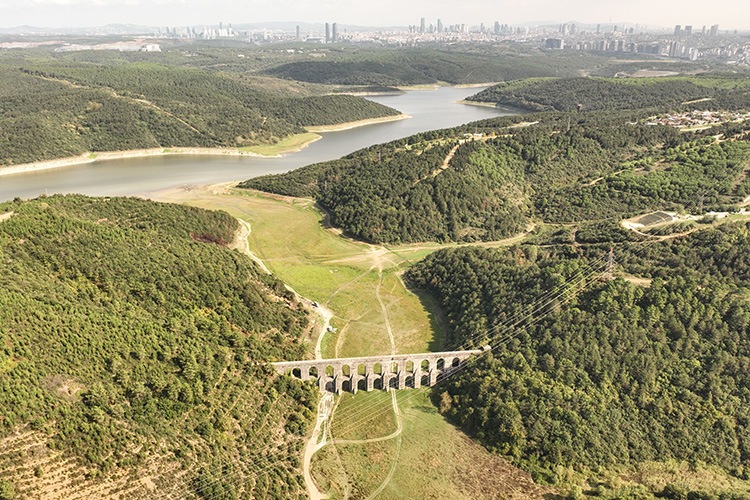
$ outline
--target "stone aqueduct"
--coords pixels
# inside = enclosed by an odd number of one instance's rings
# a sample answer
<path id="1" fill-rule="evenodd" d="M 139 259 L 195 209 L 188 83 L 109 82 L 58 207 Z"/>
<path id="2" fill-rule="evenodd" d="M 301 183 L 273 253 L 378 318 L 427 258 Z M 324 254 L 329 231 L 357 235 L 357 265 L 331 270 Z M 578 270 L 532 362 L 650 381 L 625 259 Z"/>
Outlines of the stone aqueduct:
<path id="1" fill-rule="evenodd" d="M 291 375 L 305 381 L 315 378 L 321 392 L 331 392 L 335 393 L 365 391 L 414 388 L 434 385 L 440 376 L 444 377 L 464 365 L 469 356 L 490 350 L 489 345 L 479 350 L 363 357 L 280 362 L 272 363 L 278 373 Z"/>

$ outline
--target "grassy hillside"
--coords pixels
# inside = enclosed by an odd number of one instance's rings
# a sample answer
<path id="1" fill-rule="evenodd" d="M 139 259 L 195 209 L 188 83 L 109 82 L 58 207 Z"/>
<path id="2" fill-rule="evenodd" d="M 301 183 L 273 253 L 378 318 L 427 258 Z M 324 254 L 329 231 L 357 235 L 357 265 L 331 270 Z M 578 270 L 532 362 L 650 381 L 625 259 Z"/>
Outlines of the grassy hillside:
<path id="1" fill-rule="evenodd" d="M 730 73 L 659 78 L 552 78 L 532 79 L 501 83 L 466 99 L 475 102 L 487 102 L 518 107 L 534 111 L 576 111 L 579 105 L 585 111 L 633 109 L 653 107 L 674 109 L 696 100 L 717 100 L 726 107 L 727 103 L 735 101 L 738 96 L 743 98 L 745 108 L 750 98 L 750 76 Z M 700 106 L 705 107 L 708 103 L 702 102 Z"/>
<path id="2" fill-rule="evenodd" d="M 302 498 L 304 487 L 295 458 L 318 398 L 313 387 L 276 376 L 262 361 L 303 355 L 301 336 L 309 321 L 280 282 L 260 271 L 247 257 L 226 248 L 239 224 L 225 213 L 130 199 L 95 199 L 78 196 L 56 197 L 0 204 L 0 430 L 0 476 L 14 487 L 21 498 L 57 498 L 66 491 L 92 498 L 127 490 L 131 499 L 171 493 L 181 497 L 191 491 L 200 498 L 233 498 L 239 494 L 262 498 Z M 255 472 L 247 466 L 262 459 L 274 466 L 272 472 Z"/>
<path id="3" fill-rule="evenodd" d="M 178 146 L 235 147 L 274 143 L 289 135 L 304 132 L 304 126 L 328 125 L 399 114 L 395 110 L 359 97 L 314 95 L 312 91 L 303 91 L 278 81 L 277 86 L 291 89 L 287 93 L 265 90 L 269 83 L 237 75 L 146 63 L 120 64 L 65 63 L 23 60 L 0 63 L 0 165 L 9 165 L 81 154 L 87 151 L 103 151 Z"/>

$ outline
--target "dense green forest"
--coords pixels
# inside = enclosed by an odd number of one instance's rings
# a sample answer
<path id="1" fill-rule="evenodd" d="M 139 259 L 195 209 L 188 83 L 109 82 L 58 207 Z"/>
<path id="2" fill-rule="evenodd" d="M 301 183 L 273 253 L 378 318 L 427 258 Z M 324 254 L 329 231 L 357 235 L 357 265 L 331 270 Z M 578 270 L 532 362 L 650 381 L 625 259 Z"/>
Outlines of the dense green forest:
<path id="1" fill-rule="evenodd" d="M 677 460 L 720 467 L 729 474 L 748 480 L 750 469 L 750 307 L 747 299 L 750 288 L 746 257 L 750 251 L 750 224 L 741 222 L 700 231 L 686 237 L 648 245 L 619 245 L 614 252 L 623 272 L 654 280 L 647 286 L 638 286 L 621 278 L 594 284 L 568 302 L 557 299 L 540 308 L 533 306 L 548 292 L 562 290 L 561 285 L 603 255 L 609 247 L 589 247 L 585 252 L 570 246 L 541 247 L 533 245 L 503 249 L 460 248 L 438 251 L 412 267 L 405 275 L 412 285 L 427 290 L 437 298 L 453 330 L 448 342 L 451 348 L 493 344 L 493 351 L 437 387 L 434 393 L 444 414 L 492 451 L 508 456 L 542 482 L 556 482 L 567 467 L 584 472 L 651 461 Z M 676 485 L 659 492 L 668 498 L 685 498 L 687 492 Z M 693 498 L 717 498 L 708 493 L 694 492 Z M 526 318 L 507 331 L 511 318 Z"/>
<path id="2" fill-rule="evenodd" d="M 531 221 L 562 223 L 623 218 L 654 209 L 692 210 L 698 208 L 726 208 L 742 200 L 750 188 L 745 170 L 750 151 L 746 138 L 747 122 L 705 130 L 698 133 L 681 133 L 672 127 L 647 125 L 642 111 L 614 113 L 550 113 L 498 118 L 452 129 L 430 132 L 361 150 L 340 159 L 304 167 L 288 173 L 250 179 L 239 186 L 294 196 L 313 196 L 330 214 L 332 222 L 354 236 L 371 242 L 450 241 L 498 240 L 521 231 Z M 475 133 L 482 134 L 478 139 L 464 136 Z M 734 139 L 738 140 L 716 140 L 715 135 Z"/>
<path id="3" fill-rule="evenodd" d="M 278 82 L 276 86 L 289 89 L 286 96 L 278 89 L 268 91 L 269 83 L 233 74 L 221 74 L 194 69 L 159 65 L 151 63 L 109 64 L 42 62 L 30 60 L 0 62 L 0 165 L 16 164 L 81 154 L 88 151 L 104 151 L 177 146 L 232 147 L 271 143 L 289 135 L 303 132 L 305 126 L 327 125 L 398 114 L 395 110 L 360 97 L 316 95 L 311 91 Z"/>
<path id="4" fill-rule="evenodd" d="M 176 484 L 172 475 L 154 478 L 159 488 L 191 487 L 200 497 L 214 498 L 211 493 L 222 489 L 225 498 L 235 498 L 240 489 L 256 498 L 304 498 L 304 487 L 295 458 L 315 408 L 318 397 L 313 387 L 275 374 L 263 361 L 303 356 L 301 337 L 309 322 L 282 283 L 261 271 L 248 257 L 226 248 L 239 224 L 229 214 L 128 198 L 88 198 L 80 196 L 56 196 L 0 204 L 0 214 L 12 214 L 0 220 L 0 439 L 19 429 L 32 429 L 49 439 L 49 448 L 63 451 L 89 470 L 89 479 L 156 461 L 162 465 L 177 462 L 186 475 Z M 256 477 L 236 464 L 249 463 L 266 458 L 276 465 L 271 476 Z M 7 467 L 15 464 L 0 446 L 0 465 Z M 32 499 L 35 494 L 18 484 L 19 492 Z M 233 471 L 220 472 L 225 464 L 235 464 Z M 203 487 L 214 475 L 220 482 Z"/>
<path id="5" fill-rule="evenodd" d="M 719 99 L 722 109 L 747 109 L 750 102 L 750 76 L 730 73 L 691 76 L 652 78 L 540 78 L 500 83 L 468 98 L 467 101 L 488 102 L 536 111 L 574 111 L 580 108 L 587 111 L 633 109 L 656 107 L 673 109 L 687 106 L 688 101 Z M 700 102 L 700 109 L 704 109 L 706 102 Z"/>

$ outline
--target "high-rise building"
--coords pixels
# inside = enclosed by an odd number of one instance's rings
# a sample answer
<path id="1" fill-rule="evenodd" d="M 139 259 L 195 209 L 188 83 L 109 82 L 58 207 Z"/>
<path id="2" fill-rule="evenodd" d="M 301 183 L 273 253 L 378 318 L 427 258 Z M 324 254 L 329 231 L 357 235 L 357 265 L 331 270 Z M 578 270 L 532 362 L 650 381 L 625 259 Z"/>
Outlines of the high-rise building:
<path id="1" fill-rule="evenodd" d="M 500 35 L 501 33 L 501 27 L 500 23 L 496 21 L 494 24 L 494 34 L 496 35 Z"/>
<path id="2" fill-rule="evenodd" d="M 680 42 L 675 41 L 670 44 L 669 52 L 669 56 L 672 57 L 681 57 L 683 54 L 684 48 Z"/>
<path id="3" fill-rule="evenodd" d="M 681 36 L 682 32 L 681 27 L 681 25 L 676 25 L 674 31 L 674 36 Z"/>
<path id="4" fill-rule="evenodd" d="M 325 39 L 326 43 L 330 43 L 331 41 L 331 28 L 329 23 L 325 23 Z"/>
<path id="5" fill-rule="evenodd" d="M 296 27 L 296 40 L 299 41 L 301 40 L 301 36 L 300 27 L 298 24 Z"/>
<path id="6" fill-rule="evenodd" d="M 601 33 L 600 32 L 601 25 L 599 24 L 597 24 L 596 33 L 597 34 Z"/>
<path id="7" fill-rule="evenodd" d="M 338 35 L 337 24 L 335 21 L 332 25 L 332 42 L 338 42 Z"/>
<path id="8" fill-rule="evenodd" d="M 719 25 L 717 24 L 713 25 L 712 25 L 710 29 L 710 36 L 713 37 L 719 36 L 718 35 L 718 33 Z"/>
<path id="9" fill-rule="evenodd" d="M 692 36 L 692 26 L 688 26 L 690 25 L 686 26 L 685 27 L 684 32 L 685 36 Z"/>
<path id="10" fill-rule="evenodd" d="M 438 33 L 442 33 L 444 31 L 444 27 L 441 19 L 438 19 L 437 22 L 437 31 Z"/>
<path id="11" fill-rule="evenodd" d="M 425 33 L 426 27 L 426 21 L 424 17 L 421 18 L 420 27 L 420 33 Z"/>
<path id="12" fill-rule="evenodd" d="M 704 37 L 706 34 L 706 27 L 705 25 L 702 27 L 702 31 L 701 33 Z"/>

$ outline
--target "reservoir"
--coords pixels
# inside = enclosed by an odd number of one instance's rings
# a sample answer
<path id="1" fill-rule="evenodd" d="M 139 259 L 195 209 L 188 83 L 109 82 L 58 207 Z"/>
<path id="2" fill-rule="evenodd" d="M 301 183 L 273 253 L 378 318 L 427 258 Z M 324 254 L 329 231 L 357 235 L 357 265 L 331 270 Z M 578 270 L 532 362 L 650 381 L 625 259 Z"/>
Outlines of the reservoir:
<path id="1" fill-rule="evenodd" d="M 281 173 L 313 163 L 335 159 L 362 148 L 430 130 L 448 128 L 478 120 L 500 116 L 518 114 L 517 110 L 468 105 L 455 102 L 483 90 L 478 88 L 441 87 L 436 90 L 410 91 L 400 95 L 368 96 L 370 100 L 392 107 L 413 117 L 405 120 L 379 123 L 342 131 L 322 133 L 323 138 L 313 143 L 301 151 L 281 158 L 268 158 L 233 156 L 174 155 L 102 161 L 80 165 L 4 176 L 0 176 L 0 202 L 19 197 L 26 199 L 36 197 L 41 194 L 78 193 L 96 196 L 107 196 L 144 194 L 180 185 L 209 184 L 242 180 L 266 174 Z"/>

